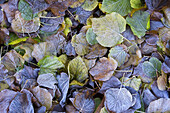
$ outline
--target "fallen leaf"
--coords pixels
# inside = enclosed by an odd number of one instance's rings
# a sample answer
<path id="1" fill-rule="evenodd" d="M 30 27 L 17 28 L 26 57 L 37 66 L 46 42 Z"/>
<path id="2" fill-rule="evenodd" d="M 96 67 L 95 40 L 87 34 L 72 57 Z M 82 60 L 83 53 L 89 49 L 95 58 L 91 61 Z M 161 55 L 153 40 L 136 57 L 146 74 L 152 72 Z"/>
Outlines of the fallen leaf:
<path id="1" fill-rule="evenodd" d="M 142 0 L 130 0 L 131 7 L 137 9 L 143 7 L 145 5 L 140 1 Z"/>
<path id="2" fill-rule="evenodd" d="M 170 28 L 170 8 L 165 8 L 163 9 L 165 16 L 166 17 L 161 18 L 162 21 L 165 25 L 166 26 L 169 28 Z"/>
<path id="3" fill-rule="evenodd" d="M 89 97 L 85 97 L 87 96 L 83 93 L 78 93 L 75 97 L 73 103 L 74 107 L 78 110 L 80 111 L 78 112 L 87 113 L 93 113 L 93 112 L 95 108 L 95 104 L 93 99 Z"/>
<path id="4" fill-rule="evenodd" d="M 167 80 L 167 76 L 164 74 L 163 73 L 161 77 L 160 75 L 157 80 L 158 89 L 164 91 L 162 90 L 166 90 Z"/>
<path id="5" fill-rule="evenodd" d="M 57 69 L 65 67 L 63 63 L 60 61 L 58 57 L 54 56 L 46 56 L 38 62 L 38 66 L 40 66 L 40 70 L 39 74 L 44 74 L 49 73 L 56 74 L 54 73 L 58 70 Z"/>
<path id="6" fill-rule="evenodd" d="M 125 63 L 127 55 L 128 55 L 125 50 L 122 46 L 114 46 L 116 47 L 112 47 L 109 51 L 109 55 L 108 56 L 113 58 L 118 62 L 118 66 L 120 66 Z"/>
<path id="7" fill-rule="evenodd" d="M 103 107 L 100 111 L 100 113 L 108 113 L 105 107 Z"/>
<path id="8" fill-rule="evenodd" d="M 85 0 L 84 4 L 82 6 L 83 9 L 87 11 L 91 11 L 95 9 L 97 7 L 98 3 L 98 1 L 96 0 Z"/>
<path id="9" fill-rule="evenodd" d="M 18 67 L 22 67 L 24 63 L 24 60 L 21 55 L 16 52 L 15 50 L 12 50 L 8 52 L 3 56 L 1 63 L 2 61 L 2 63 L 6 68 L 8 71 L 13 71 L 17 70 Z"/>
<path id="10" fill-rule="evenodd" d="M 159 99 L 154 101 L 152 101 L 149 105 L 147 111 L 148 113 L 155 112 L 169 112 L 170 110 L 170 106 L 169 108 L 170 104 L 170 99 L 162 98 Z"/>
<path id="11" fill-rule="evenodd" d="M 107 52 L 107 48 L 100 46 L 102 45 L 96 44 L 92 46 L 89 51 L 91 51 L 86 55 L 84 56 L 88 59 L 92 59 L 97 58 L 99 57 L 99 58 L 104 56 Z"/>
<path id="12" fill-rule="evenodd" d="M 92 28 L 89 28 L 86 33 L 86 38 L 87 42 L 91 45 L 97 44 L 98 43 L 96 39 L 96 34 L 94 33 Z"/>
<path id="13" fill-rule="evenodd" d="M 151 20 L 150 23 L 150 28 L 151 32 L 153 30 L 157 31 L 155 30 L 160 30 L 158 29 L 164 27 L 165 26 L 161 23 L 163 22 L 158 21 L 155 21 Z"/>
<path id="14" fill-rule="evenodd" d="M 97 38 L 96 38 L 99 43 L 100 44 L 105 47 L 111 47 L 121 43 L 123 40 L 123 36 L 119 33 L 123 33 L 121 32 L 125 31 L 126 27 L 126 20 L 119 14 L 115 12 L 114 12 L 110 14 L 107 14 L 106 16 L 99 18 L 94 18 L 90 19 L 92 20 L 92 25 L 93 31 L 97 36 Z"/>
<path id="15" fill-rule="evenodd" d="M 95 64 L 96 63 L 96 59 L 92 59 L 88 60 L 89 59 L 83 59 L 85 63 L 88 70 L 92 68 Z"/>
<path id="16" fill-rule="evenodd" d="M 72 26 L 72 22 L 70 18 L 68 18 L 68 17 L 64 19 L 65 24 L 65 28 L 63 32 L 66 36 L 67 36 L 70 31 L 71 33 L 71 28 L 70 27 Z"/>
<path id="17" fill-rule="evenodd" d="M 89 45 L 87 41 L 84 33 L 79 33 L 78 35 L 74 35 L 72 38 L 71 43 L 73 47 L 74 47 L 77 54 L 80 55 L 84 55 L 88 53 L 89 51 Z"/>
<path id="18" fill-rule="evenodd" d="M 148 12 L 140 11 L 136 11 L 133 15 L 132 17 L 127 17 L 126 19 L 127 23 L 131 28 L 131 29 L 134 34 L 135 35 L 139 37 L 137 38 L 140 38 L 144 36 L 146 31 L 150 28 L 150 16 Z"/>
<path id="19" fill-rule="evenodd" d="M 57 77 L 58 81 L 58 86 L 62 94 L 61 101 L 60 99 L 60 104 L 63 108 L 65 105 L 66 100 L 69 87 L 69 83 L 70 77 L 65 73 L 63 72 Z"/>
<path id="20" fill-rule="evenodd" d="M 76 79 L 77 81 L 82 82 L 88 78 L 88 71 L 86 66 L 84 62 L 83 63 L 83 59 L 79 56 L 77 56 L 77 57 L 70 61 L 68 65 L 68 73 L 70 76 L 71 81 L 72 79 Z"/>
<path id="21" fill-rule="evenodd" d="M 8 108 L 11 102 L 17 93 L 18 92 L 11 91 L 13 90 L 6 89 L 0 92 L 0 112 L 5 113 L 9 112 L 8 111 Z"/>
<path id="22" fill-rule="evenodd" d="M 139 90 L 141 83 L 141 79 L 139 78 L 133 77 L 131 78 L 125 77 L 121 79 L 123 79 L 122 83 L 123 81 L 123 85 L 131 87 L 137 91 Z"/>
<path id="23" fill-rule="evenodd" d="M 40 74 L 37 79 L 37 84 L 38 82 L 39 86 L 42 86 L 53 89 L 55 88 L 55 83 L 56 85 L 57 81 L 53 74 L 49 73 L 45 74 Z"/>
<path id="24" fill-rule="evenodd" d="M 105 93 L 105 106 L 109 111 L 114 112 L 121 112 L 125 111 L 132 106 L 133 102 L 133 99 L 131 93 L 125 88 L 117 89 L 119 88 L 112 88 L 108 89 Z"/>
<path id="25" fill-rule="evenodd" d="M 169 0 L 145 0 L 145 2 L 149 10 L 158 10 L 164 6 L 167 5 L 168 1 Z"/>
<path id="26" fill-rule="evenodd" d="M 103 0 L 101 10 L 108 13 L 116 12 L 123 16 L 124 16 L 131 12 L 132 9 L 130 4 L 130 0 L 115 0 L 117 1 L 109 0 Z"/>
<path id="27" fill-rule="evenodd" d="M 41 104 L 41 105 L 45 106 L 48 111 L 52 106 L 52 95 L 48 92 L 49 91 L 43 88 L 41 88 L 38 86 L 32 89 L 31 90 L 31 91 L 33 94 L 38 100 Z"/>
<path id="28" fill-rule="evenodd" d="M 90 69 L 89 73 L 93 76 L 95 80 L 104 81 L 106 81 L 110 79 L 113 75 L 114 71 L 117 67 L 118 65 L 117 61 L 110 57 L 110 58 L 103 57 L 99 59 L 99 60 L 94 67 Z"/>
<path id="29" fill-rule="evenodd" d="M 32 97 L 33 96 L 28 93 L 23 93 L 17 92 L 16 96 L 14 98 L 11 103 L 9 107 L 9 113 L 20 112 L 20 113 L 23 112 L 30 113 L 34 113 L 34 110 L 33 105 L 31 99 Z"/>
<path id="30" fill-rule="evenodd" d="M 16 11 L 15 15 L 15 19 L 12 20 L 12 25 L 11 26 L 14 31 L 20 33 L 30 33 L 35 32 L 39 29 L 40 25 L 40 21 L 39 17 L 37 17 L 32 20 L 25 20 L 21 17 L 21 13 L 18 11 Z"/>
<path id="31" fill-rule="evenodd" d="M 53 44 L 52 44 L 48 42 L 42 42 L 38 44 L 34 44 L 34 48 L 32 52 L 32 56 L 38 61 L 45 57 L 45 56 L 50 55 L 56 55 L 56 49 Z"/>

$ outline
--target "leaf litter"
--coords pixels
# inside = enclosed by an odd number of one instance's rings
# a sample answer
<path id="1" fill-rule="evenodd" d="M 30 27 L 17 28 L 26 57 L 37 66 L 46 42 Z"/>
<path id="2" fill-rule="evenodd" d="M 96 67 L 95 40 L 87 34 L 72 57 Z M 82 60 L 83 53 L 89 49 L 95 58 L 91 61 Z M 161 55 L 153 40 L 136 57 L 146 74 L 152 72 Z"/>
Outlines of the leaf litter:
<path id="1" fill-rule="evenodd" d="M 35 113 L 55 112 L 78 113 L 117 113 L 121 112 L 128 113 L 145 112 L 149 113 L 154 112 L 170 112 L 169 106 L 170 100 L 170 61 L 169 63 L 170 55 L 170 9 L 168 0 L 77 0 L 1 0 L 0 3 L 0 90 L 0 112 L 5 113 L 22 112 Z"/>

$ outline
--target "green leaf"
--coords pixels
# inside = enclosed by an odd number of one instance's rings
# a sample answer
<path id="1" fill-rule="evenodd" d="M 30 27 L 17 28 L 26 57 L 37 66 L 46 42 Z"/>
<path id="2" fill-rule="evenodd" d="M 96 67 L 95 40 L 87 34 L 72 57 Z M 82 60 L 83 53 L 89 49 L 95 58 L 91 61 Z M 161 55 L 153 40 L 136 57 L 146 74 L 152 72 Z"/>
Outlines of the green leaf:
<path id="1" fill-rule="evenodd" d="M 144 6 L 141 1 L 142 0 L 130 0 L 131 7 L 136 9 L 140 8 Z"/>
<path id="2" fill-rule="evenodd" d="M 130 4 L 130 0 L 103 0 L 101 10 L 108 13 L 116 12 L 123 16 L 124 16 L 131 12 L 132 9 Z"/>
<path id="3" fill-rule="evenodd" d="M 153 78 L 156 77 L 156 71 L 152 63 L 147 61 L 145 61 L 142 66 L 142 69 L 146 76 Z"/>
<path id="4" fill-rule="evenodd" d="M 127 24 L 131 27 L 132 31 L 134 34 L 135 35 L 139 37 L 137 38 L 140 38 L 144 36 L 146 31 L 150 28 L 150 14 L 148 12 L 144 12 L 139 10 L 140 11 L 136 11 L 133 15 L 132 17 L 128 17 L 126 18 Z"/>
<path id="5" fill-rule="evenodd" d="M 53 73 L 54 74 L 55 73 L 57 69 L 65 67 L 64 66 L 64 64 L 60 61 L 58 57 L 54 56 L 46 56 L 38 62 L 38 66 L 40 66 L 40 74 Z"/>
<path id="6" fill-rule="evenodd" d="M 23 38 L 19 38 L 9 43 L 8 45 L 12 45 L 19 44 L 21 42 L 27 41 L 26 40 L 30 37 L 25 37 Z"/>
<path id="7" fill-rule="evenodd" d="M 86 38 L 87 42 L 91 45 L 97 44 L 98 43 L 96 39 L 96 34 L 94 33 L 92 28 L 89 28 L 86 33 Z"/>
<path id="8" fill-rule="evenodd" d="M 66 36 L 67 36 L 70 31 L 71 31 L 70 28 L 72 26 L 72 22 L 70 18 L 69 19 L 68 17 L 64 19 L 66 27 L 65 28 L 63 32 Z"/>
<path id="9" fill-rule="evenodd" d="M 83 59 L 79 56 L 75 58 L 69 62 L 68 67 L 68 72 L 70 76 L 71 79 L 76 79 L 77 81 L 82 82 L 86 79 L 88 78 L 88 70 L 84 62 L 83 63 Z"/>
<path id="10" fill-rule="evenodd" d="M 131 78 L 133 79 L 126 77 L 124 77 L 123 81 L 123 85 L 131 87 L 137 91 L 139 90 L 141 82 L 141 79 L 139 78 L 135 78 L 137 77 Z"/>
<path id="11" fill-rule="evenodd" d="M 123 40 L 123 36 L 119 33 L 123 33 L 121 32 L 125 31 L 126 27 L 126 20 L 119 14 L 115 12 L 114 12 L 110 14 L 107 14 L 106 16 L 99 18 L 94 18 L 90 19 L 92 20 L 92 25 L 93 31 L 97 36 L 97 38 L 96 38 L 99 43 L 100 44 L 105 47 L 111 47 L 121 43 Z"/>
<path id="12" fill-rule="evenodd" d="M 83 9 L 87 11 L 91 11 L 95 9 L 96 8 L 98 4 L 98 0 L 86 0 L 84 4 L 82 6 Z"/>
<path id="13" fill-rule="evenodd" d="M 100 111 L 100 113 L 108 113 L 105 107 L 103 107 Z"/>
<path id="14" fill-rule="evenodd" d="M 26 20 L 32 20 L 33 18 L 33 12 L 31 8 L 28 3 L 24 0 L 20 0 L 18 5 L 18 9 L 21 13 L 21 16 Z"/>
<path id="15" fill-rule="evenodd" d="M 120 65 L 124 64 L 127 54 L 123 48 L 124 47 L 118 46 L 114 46 L 116 47 L 111 48 L 109 52 L 109 55 L 108 56 L 113 58 L 118 62 L 118 66 L 122 66 Z"/>
<path id="16" fill-rule="evenodd" d="M 161 68 L 162 64 L 161 61 L 160 61 L 156 58 L 155 57 L 151 57 L 149 60 L 149 62 L 151 62 L 155 69 L 157 69 L 158 72 L 161 73 Z"/>

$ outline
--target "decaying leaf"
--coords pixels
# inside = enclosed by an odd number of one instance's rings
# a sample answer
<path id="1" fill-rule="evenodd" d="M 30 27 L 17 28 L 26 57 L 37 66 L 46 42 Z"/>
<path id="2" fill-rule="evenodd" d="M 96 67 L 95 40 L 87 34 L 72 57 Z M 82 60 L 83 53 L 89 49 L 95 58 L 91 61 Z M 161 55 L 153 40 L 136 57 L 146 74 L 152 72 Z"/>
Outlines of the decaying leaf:
<path id="1" fill-rule="evenodd" d="M 55 83 L 56 85 L 57 81 L 53 74 L 49 73 L 45 74 L 40 74 L 37 79 L 37 84 L 38 82 L 39 86 L 42 86 L 53 89 L 55 88 Z"/>
<path id="2" fill-rule="evenodd" d="M 35 32 L 39 29 L 40 25 L 40 21 L 39 17 L 37 17 L 32 20 L 25 20 L 21 17 L 21 13 L 17 11 L 16 11 L 15 15 L 15 19 L 12 20 L 12 28 L 15 32 L 22 33 L 30 33 Z"/>
<path id="3" fill-rule="evenodd" d="M 48 42 L 42 42 L 38 44 L 34 44 L 34 48 L 32 52 L 32 56 L 38 61 L 45 57 L 45 56 L 50 55 L 55 55 L 56 53 L 56 49 L 53 44 L 52 44 Z"/>
<path id="4" fill-rule="evenodd" d="M 103 0 L 102 6 L 101 9 L 102 10 L 108 13 L 116 12 L 122 15 L 123 16 L 124 16 L 131 12 L 132 9 L 130 4 L 130 0 L 113 0 L 115 1 L 111 0 Z"/>
<path id="5" fill-rule="evenodd" d="M 78 35 L 74 35 L 72 38 L 71 43 L 73 47 L 74 47 L 77 54 L 80 55 L 84 55 L 88 53 L 89 51 L 89 45 L 86 39 L 86 37 L 84 33 L 79 33 Z"/>
<path id="6" fill-rule="evenodd" d="M 158 10 L 163 7 L 163 6 L 168 5 L 168 0 L 145 0 L 147 6 L 149 10 Z"/>
<path id="7" fill-rule="evenodd" d="M 79 56 L 75 58 L 69 62 L 68 67 L 68 72 L 70 76 L 71 79 L 76 79 L 77 81 L 82 82 L 88 78 L 88 71 L 86 66 L 84 62 L 83 63 L 83 59 Z"/>
<path id="8" fill-rule="evenodd" d="M 131 78 L 133 79 L 126 77 L 124 77 L 123 80 L 123 85 L 131 87 L 137 91 L 139 90 L 141 83 L 141 79 L 139 78 L 135 78 L 137 77 Z"/>
<path id="9" fill-rule="evenodd" d="M 47 110 L 51 108 L 52 104 L 52 95 L 48 92 L 49 91 L 43 88 L 41 88 L 38 86 L 32 89 L 31 90 L 31 91 L 33 94 L 38 100 L 41 104 L 41 105 L 45 106 Z"/>
<path id="10" fill-rule="evenodd" d="M 115 12 L 114 12 L 110 14 L 107 14 L 106 16 L 99 18 L 94 18 L 90 19 L 92 20 L 92 25 L 93 31 L 97 36 L 97 38 L 96 38 L 99 43 L 100 44 L 105 47 L 111 47 L 116 45 L 122 42 L 123 40 L 123 36 L 119 33 L 123 33 L 121 32 L 125 31 L 126 27 L 126 20 L 119 14 Z"/>
<path id="11" fill-rule="evenodd" d="M 144 36 L 146 31 L 150 28 L 150 16 L 148 12 L 138 11 L 137 11 L 133 14 L 132 18 L 128 17 L 126 19 L 127 23 L 131 28 L 131 29 L 134 34 L 135 35 L 139 37 L 137 38 L 140 38 Z"/>
<path id="12" fill-rule="evenodd" d="M 65 105 L 67 93 L 68 93 L 69 86 L 69 82 L 70 78 L 68 74 L 67 76 L 67 74 L 63 72 L 63 73 L 60 74 L 62 75 L 57 76 L 58 82 L 58 86 L 61 91 L 62 95 L 62 97 L 60 101 L 60 105 L 63 107 Z"/>
<path id="13" fill-rule="evenodd" d="M 112 88 L 108 89 L 105 93 L 105 106 L 109 111 L 116 112 L 121 112 L 125 111 L 133 105 L 133 99 L 131 93 L 125 88 L 117 89 L 119 88 Z"/>
<path id="14" fill-rule="evenodd" d="M 113 75 L 114 71 L 117 67 L 118 65 L 117 61 L 110 57 L 109 58 L 103 57 L 99 59 L 99 60 L 93 68 L 90 68 L 92 69 L 88 72 L 94 77 L 95 80 L 106 81 L 110 79 Z"/>
<path id="15" fill-rule="evenodd" d="M 8 108 L 12 100 L 15 96 L 17 93 L 17 92 L 7 89 L 6 89 L 0 92 L 0 112 L 3 113 L 7 113 L 8 112 Z"/>
<path id="16" fill-rule="evenodd" d="M 15 50 L 11 50 L 10 52 L 6 53 L 3 57 L 1 63 L 2 61 L 2 63 L 6 68 L 7 69 L 9 70 L 7 71 L 14 71 L 19 67 L 20 67 L 24 64 L 24 60 L 21 55 L 16 52 Z"/>
<path id="17" fill-rule="evenodd" d="M 89 97 L 85 97 L 87 96 L 83 93 L 78 93 L 75 97 L 73 103 L 74 107 L 78 110 L 80 111 L 78 112 L 87 113 L 93 113 L 93 112 L 95 108 L 95 104 L 93 99 Z"/>
<path id="18" fill-rule="evenodd" d="M 94 45 L 90 48 L 90 52 L 86 55 L 84 56 L 88 59 L 92 59 L 97 58 L 99 57 L 99 58 L 103 56 L 107 53 L 107 48 L 100 46 L 102 45 L 96 44 Z"/>
<path id="19" fill-rule="evenodd" d="M 152 112 L 170 112 L 170 106 L 169 108 L 170 104 L 170 99 L 162 98 L 159 99 L 151 102 L 147 110 L 147 112 L 151 113 Z"/>

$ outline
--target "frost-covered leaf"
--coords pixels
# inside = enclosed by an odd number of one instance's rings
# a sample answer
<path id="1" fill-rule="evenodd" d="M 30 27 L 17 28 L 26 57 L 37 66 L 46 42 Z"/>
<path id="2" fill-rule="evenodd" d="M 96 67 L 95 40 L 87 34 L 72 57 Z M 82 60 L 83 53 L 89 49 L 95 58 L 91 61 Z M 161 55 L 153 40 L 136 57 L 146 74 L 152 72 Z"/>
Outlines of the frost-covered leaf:
<path id="1" fill-rule="evenodd" d="M 126 110 L 132 106 L 133 104 L 133 99 L 131 93 L 125 88 L 117 89 L 119 88 L 112 88 L 108 89 L 105 93 L 105 106 L 109 111 L 116 112 L 122 112 Z"/>
<path id="2" fill-rule="evenodd" d="M 65 67 L 63 63 L 60 61 L 58 57 L 54 56 L 46 56 L 38 62 L 38 66 L 40 66 L 40 74 L 53 73 L 54 73 L 58 70 L 57 69 Z"/>
<path id="3" fill-rule="evenodd" d="M 38 44 L 34 44 L 34 48 L 32 52 L 32 56 L 38 61 L 45 57 L 45 56 L 50 55 L 56 55 L 56 47 L 52 44 L 49 42 L 42 42 Z"/>
<path id="4" fill-rule="evenodd" d="M 144 36 L 146 31 L 150 28 L 150 16 L 148 12 L 138 11 L 136 11 L 133 15 L 132 17 L 128 17 L 126 18 L 127 24 L 131 27 L 132 31 L 134 34 L 135 35 L 139 37 L 137 38 L 140 38 Z"/>
<path id="5" fill-rule="evenodd" d="M 60 105 L 63 107 L 65 104 L 68 91 L 69 87 L 69 82 L 70 78 L 68 74 L 67 76 L 67 74 L 63 72 L 64 73 L 60 73 L 62 74 L 57 77 L 58 81 L 58 86 L 62 94 L 62 97 L 60 101 Z"/>
<path id="6" fill-rule="evenodd" d="M 118 62 L 118 66 L 120 66 L 125 63 L 126 57 L 127 57 L 127 53 L 126 52 L 122 46 L 114 46 L 116 47 L 112 47 L 109 52 L 109 55 L 108 56 L 113 58 Z"/>
<path id="7" fill-rule="evenodd" d="M 168 112 L 166 113 L 170 112 L 170 106 L 169 108 L 170 104 L 170 99 L 162 98 L 159 99 L 154 101 L 152 101 L 149 105 L 149 106 L 147 110 L 148 113 L 155 112 Z"/>
<path id="8" fill-rule="evenodd" d="M 5 90 L 3 89 L 8 89 L 9 87 L 8 83 L 5 81 L 0 81 L 0 91 Z"/>
<path id="9" fill-rule="evenodd" d="M 32 20 L 34 15 L 33 14 L 32 8 L 30 7 L 26 0 L 20 0 L 18 4 L 18 9 L 21 13 L 22 18 L 25 20 Z"/>
<path id="10" fill-rule="evenodd" d="M 32 89 L 31 90 L 31 91 L 33 94 L 38 100 L 41 104 L 41 105 L 45 106 L 48 111 L 51 107 L 52 105 L 52 95 L 48 92 L 49 91 L 43 88 L 41 88 L 38 86 Z"/>
<path id="11" fill-rule="evenodd" d="M 80 6 L 84 3 L 85 0 L 69 0 L 73 2 L 72 3 L 70 7 L 72 8 L 76 8 Z"/>
<path id="12" fill-rule="evenodd" d="M 164 26 L 161 21 L 155 21 L 151 20 L 150 23 L 150 30 L 159 30 L 159 28 L 165 27 Z"/>
<path id="13" fill-rule="evenodd" d="M 84 62 L 83 63 L 83 59 L 79 56 L 75 58 L 69 62 L 68 67 L 68 72 L 71 78 L 71 79 L 75 79 L 80 82 L 82 82 L 88 78 L 88 71 L 86 66 Z"/>
<path id="14" fill-rule="evenodd" d="M 141 0 L 130 0 L 130 3 L 132 8 L 136 8 L 137 9 L 143 7 L 141 6 L 145 6 L 144 5 Z"/>
<path id="15" fill-rule="evenodd" d="M 103 93 L 107 90 L 111 88 L 119 88 L 121 85 L 122 84 L 119 79 L 114 76 L 113 76 L 108 80 L 103 82 L 102 86 L 99 92 Z"/>
<path id="16" fill-rule="evenodd" d="M 85 97 L 87 96 L 83 93 L 78 93 L 75 97 L 73 103 L 74 107 L 78 110 L 80 111 L 78 112 L 87 113 L 93 113 L 95 108 L 95 104 L 93 99 L 89 97 Z"/>
<path id="17" fill-rule="evenodd" d="M 34 110 L 32 102 L 32 95 L 29 93 L 22 93 L 18 92 L 14 99 L 12 101 L 9 107 L 9 112 L 7 113 L 18 113 L 16 112 L 20 113 L 24 113 L 22 112 L 29 113 L 34 113 Z"/>
<path id="18" fill-rule="evenodd" d="M 92 25 L 93 31 L 97 36 L 97 38 L 96 38 L 99 43 L 100 44 L 105 47 L 111 47 L 116 45 L 122 42 L 123 40 L 123 36 L 119 33 L 123 33 L 121 32 L 125 31 L 126 27 L 126 20 L 119 14 L 115 12 L 114 12 L 110 14 L 107 14 L 106 16 L 99 18 L 94 18 L 90 19 L 92 20 Z"/>
<path id="19" fill-rule="evenodd" d="M 54 32 L 59 29 L 60 25 L 60 23 L 61 25 L 64 20 L 64 17 L 60 17 L 56 18 L 55 17 L 52 13 L 49 12 L 46 16 L 48 18 L 45 18 L 41 19 L 42 25 L 43 25 L 40 29 L 41 31 L 46 33 L 50 33 Z"/>
<path id="20" fill-rule="evenodd" d="M 151 57 L 149 60 L 149 62 L 151 62 L 156 70 L 160 73 L 161 73 L 161 65 L 162 65 L 161 61 L 160 61 L 155 57 Z"/>
<path id="21" fill-rule="evenodd" d="M 86 38 L 87 42 L 91 45 L 97 44 L 98 43 L 96 39 L 96 34 L 94 33 L 92 28 L 89 28 L 86 33 Z"/>
<path id="22" fill-rule="evenodd" d="M 165 75 L 161 75 L 163 76 L 159 76 L 157 80 L 157 83 L 158 89 L 164 91 L 162 90 L 166 90 L 167 80 L 167 76 Z"/>
<path id="23" fill-rule="evenodd" d="M 103 56 L 107 53 L 107 48 L 104 47 L 98 44 L 93 45 L 90 49 L 90 52 L 86 55 L 84 56 L 88 59 L 98 58 L 99 56 L 99 58 Z"/>
<path id="24" fill-rule="evenodd" d="M 163 7 L 163 6 L 168 5 L 168 0 L 145 0 L 145 2 L 149 10 L 158 10 Z"/>
<path id="25" fill-rule="evenodd" d="M 21 55 L 16 52 L 15 50 L 10 50 L 12 51 L 7 52 L 3 57 L 1 61 L 2 63 L 6 68 L 7 69 L 9 70 L 7 71 L 14 71 L 19 67 L 23 66 L 24 62 L 24 60 Z"/>
<path id="26" fill-rule="evenodd" d="M 142 68 L 143 72 L 147 75 L 146 76 L 153 78 L 156 77 L 156 71 L 152 63 L 147 61 L 145 61 L 142 66 Z"/>
<path id="27" fill-rule="evenodd" d="M 88 53 L 89 51 L 89 45 L 86 39 L 86 37 L 84 33 L 80 33 L 78 34 L 73 36 L 71 42 L 72 46 L 74 47 L 77 54 L 80 55 L 84 55 Z"/>
<path id="28" fill-rule="evenodd" d="M 6 89 L 0 92 L 0 112 L 3 113 L 8 113 L 8 108 L 12 100 L 15 96 L 15 95 L 18 93 L 11 90 L 7 89 Z"/>
<path id="29" fill-rule="evenodd" d="M 12 20 L 12 25 L 11 26 L 14 31 L 20 33 L 30 33 L 35 32 L 39 29 L 40 25 L 40 21 L 39 17 L 37 17 L 32 20 L 25 20 L 21 17 L 21 13 L 18 11 L 16 11 L 15 15 L 15 19 Z"/>
<path id="30" fill-rule="evenodd" d="M 101 10 L 108 13 L 116 12 L 122 15 L 123 16 L 124 16 L 131 12 L 132 9 L 130 4 L 130 0 L 103 0 Z"/>
<path id="31" fill-rule="evenodd" d="M 145 37 L 147 38 L 145 40 L 148 45 L 157 45 L 157 43 L 159 40 L 158 35 L 146 35 Z"/>
<path id="32" fill-rule="evenodd" d="M 65 47 L 65 49 L 67 56 L 75 56 L 76 54 L 75 48 L 73 47 L 70 41 L 69 41 Z"/>
<path id="33" fill-rule="evenodd" d="M 161 19 L 164 24 L 169 28 L 170 28 L 170 8 L 168 6 L 167 8 L 163 8 L 165 9 L 163 10 L 165 15 L 165 17 Z"/>
<path id="34" fill-rule="evenodd" d="M 83 9 L 87 11 L 91 11 L 95 9 L 96 8 L 98 4 L 98 0 L 86 0 L 82 6 Z"/>
<path id="35" fill-rule="evenodd" d="M 37 84 L 38 82 L 39 86 L 42 86 L 53 89 L 55 88 L 55 83 L 56 85 L 57 81 L 53 74 L 49 73 L 45 74 L 40 74 L 37 79 Z"/>
<path id="36" fill-rule="evenodd" d="M 96 63 L 96 59 L 92 59 L 88 60 L 89 59 L 83 59 L 85 63 L 88 70 L 92 68 L 95 64 Z"/>
<path id="37" fill-rule="evenodd" d="M 131 78 L 133 79 L 126 77 L 124 77 L 123 80 L 123 85 L 131 87 L 137 91 L 139 90 L 141 83 L 141 79 L 139 78 L 135 78 L 137 77 Z"/>
<path id="38" fill-rule="evenodd" d="M 93 68 L 90 68 L 92 69 L 88 72 L 94 77 L 95 80 L 105 81 L 109 80 L 112 76 L 114 72 L 114 71 L 117 67 L 118 64 L 117 61 L 110 57 L 110 58 L 103 57 L 99 59 L 99 60 Z"/>

